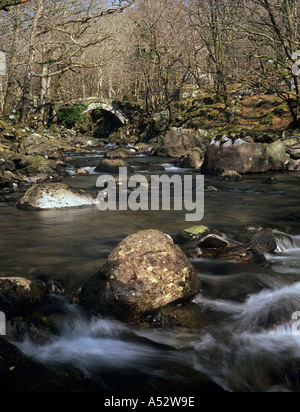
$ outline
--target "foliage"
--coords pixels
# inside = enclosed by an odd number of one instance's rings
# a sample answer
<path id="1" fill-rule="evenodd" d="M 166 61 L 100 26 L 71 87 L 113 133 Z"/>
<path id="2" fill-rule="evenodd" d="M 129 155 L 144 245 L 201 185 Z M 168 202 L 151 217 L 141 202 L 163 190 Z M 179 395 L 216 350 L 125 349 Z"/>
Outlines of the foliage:
<path id="1" fill-rule="evenodd" d="M 88 121 L 88 115 L 84 113 L 87 109 L 89 105 L 82 103 L 79 104 L 62 108 L 59 109 L 57 116 L 59 123 L 63 124 L 69 128 L 71 128 L 77 125 L 80 125 Z"/>

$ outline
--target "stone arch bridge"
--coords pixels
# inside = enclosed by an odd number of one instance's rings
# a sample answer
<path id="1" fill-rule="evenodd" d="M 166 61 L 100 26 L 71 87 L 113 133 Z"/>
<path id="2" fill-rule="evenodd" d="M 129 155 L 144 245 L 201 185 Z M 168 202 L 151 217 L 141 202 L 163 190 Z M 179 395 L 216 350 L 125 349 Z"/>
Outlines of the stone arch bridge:
<path id="1" fill-rule="evenodd" d="M 107 112 L 114 116 L 124 125 L 129 123 L 129 117 L 121 102 L 113 100 L 107 99 L 101 99 L 98 97 L 89 97 L 91 98 L 74 100 L 70 103 L 73 104 L 84 103 L 88 105 L 87 110 L 83 113 L 90 113 L 94 111 L 99 109 L 102 111 Z"/>

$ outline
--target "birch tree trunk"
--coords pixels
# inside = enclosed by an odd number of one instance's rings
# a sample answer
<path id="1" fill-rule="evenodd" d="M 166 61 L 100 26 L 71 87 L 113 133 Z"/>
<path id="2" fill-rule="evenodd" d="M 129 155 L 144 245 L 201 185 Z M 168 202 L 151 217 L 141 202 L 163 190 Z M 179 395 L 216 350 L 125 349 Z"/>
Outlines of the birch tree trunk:
<path id="1" fill-rule="evenodd" d="M 30 37 L 29 46 L 29 51 L 27 63 L 25 71 L 23 86 L 23 94 L 21 102 L 20 115 L 20 123 L 22 127 L 26 127 L 25 126 L 28 116 L 30 110 L 31 92 L 31 86 L 33 75 L 33 69 L 34 61 L 36 50 L 36 46 L 38 30 L 38 24 L 43 12 L 44 4 L 44 0 L 37 0 L 37 8 L 33 19 Z"/>
<path id="2" fill-rule="evenodd" d="M 20 10 L 17 6 L 14 17 L 13 30 L 13 35 L 7 68 L 7 84 L 6 93 L 4 98 L 3 113 L 8 115 L 12 110 L 16 92 L 15 87 L 16 89 L 16 69 L 15 71 L 18 56 L 17 51 L 18 53 L 18 39 L 20 27 Z"/>

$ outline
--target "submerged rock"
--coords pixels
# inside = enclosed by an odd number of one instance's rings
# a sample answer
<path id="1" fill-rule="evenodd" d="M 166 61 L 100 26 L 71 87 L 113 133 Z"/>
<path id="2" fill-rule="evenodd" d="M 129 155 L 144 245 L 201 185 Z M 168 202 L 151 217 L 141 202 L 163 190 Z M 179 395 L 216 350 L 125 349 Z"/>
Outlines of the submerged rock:
<path id="1" fill-rule="evenodd" d="M 73 207 L 77 207 L 85 205 L 91 205 L 96 203 L 96 199 L 92 195 L 81 190 L 78 190 L 61 183 L 46 183 L 44 184 L 38 184 L 31 187 L 25 194 L 18 204 L 18 208 L 28 210 L 36 210 L 49 209 Z"/>
<path id="2" fill-rule="evenodd" d="M 171 305 L 166 307 L 161 310 L 151 318 L 151 326 L 156 327 L 165 327 L 169 328 L 180 327 L 192 329 L 202 329 L 205 318 L 202 308 L 198 305 L 194 303 L 189 303 L 185 305 Z"/>
<path id="3" fill-rule="evenodd" d="M 232 182 L 237 182 L 241 180 L 242 178 L 242 176 L 237 171 L 231 170 L 226 170 L 226 171 L 222 173 L 221 178 L 223 181 Z"/>
<path id="4" fill-rule="evenodd" d="M 160 165 L 150 165 L 150 167 L 148 169 L 149 172 L 166 172 L 166 170 L 164 166 Z"/>
<path id="5" fill-rule="evenodd" d="M 278 184 L 279 182 L 276 178 L 272 177 L 267 178 L 262 180 L 262 184 L 267 184 L 271 185 Z"/>
<path id="6" fill-rule="evenodd" d="M 2 311 L 7 315 L 19 313 L 27 309 L 33 305 L 41 301 L 44 295 L 45 291 L 45 285 L 41 281 L 35 280 L 31 280 L 20 277 L 2 277 L 0 280 L 0 311 Z"/>
<path id="7" fill-rule="evenodd" d="M 94 315 L 110 315 L 122 320 L 137 322 L 141 321 L 144 317 L 173 302 L 189 301 L 200 291 L 201 283 L 194 269 L 184 254 L 168 235 L 155 230 L 146 230 L 127 237 L 111 254 L 100 272 L 87 281 L 83 287 L 80 296 L 80 304 Z"/>

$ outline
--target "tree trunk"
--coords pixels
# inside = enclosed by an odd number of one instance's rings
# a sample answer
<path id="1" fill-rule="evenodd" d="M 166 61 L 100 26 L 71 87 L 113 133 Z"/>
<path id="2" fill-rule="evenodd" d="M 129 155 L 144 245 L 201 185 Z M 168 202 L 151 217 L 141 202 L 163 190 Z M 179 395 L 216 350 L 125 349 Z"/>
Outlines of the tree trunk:
<path id="1" fill-rule="evenodd" d="M 39 114 L 38 127 L 43 129 L 45 125 L 46 120 L 45 115 L 46 117 L 46 109 L 47 99 L 49 92 L 50 87 L 51 79 L 48 75 L 49 73 L 49 69 L 47 65 L 44 65 L 42 68 L 41 88 L 40 97 L 40 109 Z"/>
<path id="2" fill-rule="evenodd" d="M 18 38 L 20 26 L 20 9 L 21 8 L 17 7 L 15 13 L 14 20 L 13 35 L 10 54 L 8 63 L 8 67 L 7 74 L 8 78 L 6 92 L 4 99 L 3 113 L 7 115 L 10 114 L 12 109 L 13 109 L 13 105 L 16 93 L 15 86 L 16 88 L 16 73 L 15 69 L 17 61 Z"/>
<path id="3" fill-rule="evenodd" d="M 37 9 L 34 16 L 32 26 L 29 45 L 29 54 L 27 63 L 25 71 L 25 75 L 23 85 L 23 94 L 21 102 L 20 115 L 20 123 L 22 127 L 25 127 L 30 109 L 31 93 L 31 86 L 33 75 L 33 71 L 34 61 L 36 50 L 36 46 L 38 27 L 38 23 L 42 15 L 44 4 L 44 0 L 37 0 Z"/>

